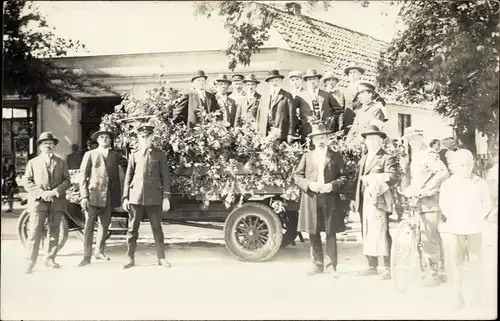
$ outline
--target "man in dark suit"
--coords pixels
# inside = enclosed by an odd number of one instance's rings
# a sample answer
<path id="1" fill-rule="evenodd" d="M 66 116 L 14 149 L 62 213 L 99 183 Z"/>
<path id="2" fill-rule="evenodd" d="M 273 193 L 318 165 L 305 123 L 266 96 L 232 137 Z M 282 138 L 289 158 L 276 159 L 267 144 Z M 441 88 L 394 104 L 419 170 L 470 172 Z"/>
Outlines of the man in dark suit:
<path id="1" fill-rule="evenodd" d="M 351 205 L 352 210 L 359 213 L 362 224 L 362 231 L 364 242 L 363 247 L 363 251 L 367 258 L 368 262 L 368 268 L 360 273 L 362 276 L 378 274 L 378 256 L 382 256 L 384 261 L 385 270 L 382 275 L 382 279 L 386 280 L 390 278 L 390 251 L 392 240 L 389 233 L 388 216 L 392 211 L 392 196 L 389 191 L 381 193 L 383 184 L 391 186 L 397 183 L 397 162 L 396 157 L 389 154 L 382 148 L 382 142 L 386 138 L 386 134 L 380 131 L 378 127 L 374 125 L 369 125 L 361 134 L 367 146 L 367 153 L 360 160 L 356 176 L 357 180 L 355 195 L 355 200 Z"/>
<path id="2" fill-rule="evenodd" d="M 168 211 L 170 208 L 169 196 L 170 192 L 170 175 L 167 161 L 165 153 L 161 150 L 152 146 L 152 135 L 155 127 L 150 125 L 142 125 L 137 129 L 138 135 L 139 149 L 131 154 L 129 160 L 127 170 L 125 176 L 123 196 L 123 208 L 129 212 L 129 225 L 127 235 L 128 248 L 127 252 L 129 260 L 123 267 L 125 269 L 132 268 L 135 264 L 135 254 L 138 236 L 138 231 L 142 218 L 144 214 L 148 215 L 155 240 L 158 261 L 158 265 L 166 267 L 171 267 L 170 263 L 165 259 L 164 236 L 161 223 L 162 211 Z"/>
<path id="3" fill-rule="evenodd" d="M 294 99 L 290 93 L 281 88 L 282 80 L 285 77 L 281 75 L 278 70 L 271 70 L 265 80 L 270 84 L 270 94 L 261 99 L 257 115 L 257 130 L 261 135 L 266 136 L 269 134 L 272 128 L 277 128 L 279 131 L 279 140 L 291 142 L 294 140 L 295 116 Z"/>
<path id="4" fill-rule="evenodd" d="M 79 148 L 78 144 L 72 144 L 71 147 L 71 153 L 66 156 L 66 161 L 68 166 L 68 170 L 79 169 L 82 161 L 82 155 L 83 155 L 80 150 L 79 152 Z"/>
<path id="5" fill-rule="evenodd" d="M 172 119 L 174 123 L 185 123 L 190 129 L 199 122 L 198 110 L 204 110 L 207 112 L 213 112 L 219 109 L 215 96 L 211 93 L 205 90 L 207 77 L 204 71 L 198 69 L 192 77 L 191 81 L 195 88 L 182 97 L 176 105 L 173 111 L 173 117 Z"/>
<path id="6" fill-rule="evenodd" d="M 27 208 L 30 213 L 30 217 L 29 221 L 30 227 L 27 243 L 28 255 L 28 264 L 25 271 L 27 274 L 31 273 L 36 263 L 40 246 L 40 242 L 44 232 L 44 226 L 47 218 L 49 222 L 49 230 L 50 238 L 45 265 L 52 268 L 58 268 L 61 266 L 54 261 L 58 250 L 60 224 L 63 213 L 66 209 L 66 191 L 71 185 L 69 172 L 65 161 L 61 158 L 54 155 L 54 149 L 59 140 L 50 132 L 43 132 L 37 141 L 41 154 L 30 160 L 27 165 L 24 178 L 24 186 L 28 194 L 28 206 Z"/>
<path id="7" fill-rule="evenodd" d="M 334 131 L 339 131 L 342 127 L 341 121 L 343 117 L 345 106 L 345 97 L 343 91 L 337 86 L 340 80 L 338 76 L 331 71 L 326 71 L 324 76 L 322 80 L 325 86 L 325 91 L 331 94 L 335 98 L 339 105 L 335 112 L 335 118 Z"/>
<path id="8" fill-rule="evenodd" d="M 110 260 L 104 252 L 106 237 L 111 219 L 111 214 L 113 209 L 120 206 L 121 200 L 121 190 L 119 170 L 119 166 L 122 156 L 111 148 L 113 134 L 111 130 L 103 127 L 93 136 L 100 146 L 93 150 L 89 151 L 84 155 L 80 170 L 82 177 L 80 185 L 80 192 L 82 197 L 81 206 L 85 213 L 86 219 L 84 231 L 84 257 L 78 266 L 84 266 L 91 263 L 92 247 L 95 220 L 98 218 L 98 230 L 96 244 L 95 258 L 99 260 Z"/>
<path id="9" fill-rule="evenodd" d="M 306 82 L 308 89 L 300 93 L 297 100 L 299 105 L 300 124 L 302 140 L 305 141 L 306 138 L 311 131 L 311 125 L 310 118 L 314 117 L 324 122 L 327 127 L 330 131 L 334 130 L 335 121 L 335 116 L 339 114 L 339 110 L 341 110 L 341 106 L 332 95 L 323 90 L 319 89 L 319 82 L 322 77 L 315 69 L 308 69 L 302 79 Z"/>
<path id="10" fill-rule="evenodd" d="M 295 171 L 295 181 L 301 190 L 298 227 L 299 231 L 310 233 L 311 256 L 313 268 L 309 275 L 321 274 L 325 269 L 336 279 L 339 275 L 337 271 L 337 247 L 336 234 L 345 230 L 344 216 L 340 208 L 340 197 L 338 192 L 346 182 L 344 174 L 344 164 L 342 156 L 339 152 L 332 151 L 327 145 L 329 132 L 324 125 L 314 125 L 312 131 L 309 135 L 314 143 L 314 150 L 305 153 Z M 321 232 L 326 232 L 326 262 L 324 261 L 321 237 Z"/>
<path id="11" fill-rule="evenodd" d="M 229 125 L 227 127 L 235 127 L 237 123 L 239 123 L 240 112 L 236 109 L 239 109 L 234 99 L 227 95 L 227 91 L 231 83 L 227 76 L 221 73 L 214 81 L 215 87 L 217 91 L 215 96 L 216 96 L 217 103 L 222 113 L 222 120 Z"/>

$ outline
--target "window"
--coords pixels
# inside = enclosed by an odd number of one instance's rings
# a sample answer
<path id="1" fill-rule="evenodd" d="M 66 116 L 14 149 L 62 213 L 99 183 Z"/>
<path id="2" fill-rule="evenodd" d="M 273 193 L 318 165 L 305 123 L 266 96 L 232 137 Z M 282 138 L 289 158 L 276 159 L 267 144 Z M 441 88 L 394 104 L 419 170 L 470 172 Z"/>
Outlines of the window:
<path id="1" fill-rule="evenodd" d="M 411 115 L 409 114 L 398 114 L 398 129 L 400 136 L 403 136 L 404 132 L 404 129 L 411 126 Z"/>

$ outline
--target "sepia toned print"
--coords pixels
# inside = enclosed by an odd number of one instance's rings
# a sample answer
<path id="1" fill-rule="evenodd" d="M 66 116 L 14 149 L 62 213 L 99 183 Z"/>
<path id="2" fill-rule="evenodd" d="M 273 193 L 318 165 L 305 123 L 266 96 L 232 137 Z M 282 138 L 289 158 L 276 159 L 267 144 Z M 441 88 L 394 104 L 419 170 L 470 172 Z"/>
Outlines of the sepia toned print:
<path id="1" fill-rule="evenodd" d="M 28 320 L 199 320 L 488 319 L 497 318 L 498 182 L 498 64 L 500 1 L 349 1 L 45 1 L 7 1 L 4 5 L 4 51 L 2 101 L 2 263 L 1 318 Z"/>

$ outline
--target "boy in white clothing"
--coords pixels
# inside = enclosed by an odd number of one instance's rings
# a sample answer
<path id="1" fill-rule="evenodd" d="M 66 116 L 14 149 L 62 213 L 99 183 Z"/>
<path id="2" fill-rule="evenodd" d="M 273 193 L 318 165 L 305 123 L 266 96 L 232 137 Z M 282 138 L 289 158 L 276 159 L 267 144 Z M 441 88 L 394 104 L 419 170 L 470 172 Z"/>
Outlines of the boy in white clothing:
<path id="1" fill-rule="evenodd" d="M 486 181 L 472 173 L 474 162 L 472 153 L 464 148 L 453 153 L 450 165 L 452 169 L 453 175 L 441 184 L 439 203 L 444 219 L 439 228 L 443 245 L 445 267 L 449 282 L 453 288 L 454 295 L 453 309 L 456 310 L 464 307 L 467 300 L 470 307 L 481 308 L 479 291 L 481 254 L 482 250 L 482 235 L 486 222 L 486 218 L 491 210 L 491 202 L 489 188 Z M 466 257 L 469 263 L 470 279 L 470 301 L 465 297 L 463 284 L 464 278 L 464 266 Z"/>

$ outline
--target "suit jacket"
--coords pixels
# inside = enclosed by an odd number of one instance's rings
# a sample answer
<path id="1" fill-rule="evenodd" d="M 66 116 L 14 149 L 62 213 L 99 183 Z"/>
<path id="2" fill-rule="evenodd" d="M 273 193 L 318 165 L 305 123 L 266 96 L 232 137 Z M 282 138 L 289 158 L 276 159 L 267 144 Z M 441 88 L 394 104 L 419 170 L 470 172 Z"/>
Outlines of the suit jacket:
<path id="1" fill-rule="evenodd" d="M 225 101 L 219 98 L 221 97 L 216 96 L 218 106 L 225 114 L 222 115 L 223 119 L 226 119 L 230 125 L 230 127 L 235 127 L 239 122 L 239 118 L 241 114 L 238 110 L 237 104 L 236 104 L 235 100 L 229 97 L 227 97 Z"/>
<path id="2" fill-rule="evenodd" d="M 305 153 L 295 170 L 294 176 L 295 182 L 302 191 L 299 212 L 298 230 L 306 232 L 315 233 L 318 231 L 318 227 L 321 226 L 319 229 L 329 234 L 343 231 L 345 229 L 343 212 L 339 210 L 340 202 L 339 192 L 347 181 L 344 175 L 344 162 L 341 154 L 328 148 L 325 159 L 324 168 L 319 168 L 316 162 L 312 151 Z M 324 170 L 324 182 L 332 185 L 332 192 L 323 194 L 319 194 L 314 192 L 309 189 L 309 183 L 317 181 L 318 170 Z M 326 211 L 323 215 L 326 221 L 324 228 L 318 221 L 318 210 L 322 207 Z M 318 207 L 319 202 L 323 202 L 325 206 Z"/>
<path id="3" fill-rule="evenodd" d="M 250 118 L 255 120 L 257 119 L 257 115 L 258 109 L 260 102 L 262 96 L 259 93 L 255 92 L 252 96 L 246 96 L 246 100 L 244 102 L 238 110 L 238 119 L 241 119 L 242 116 L 245 115 Z"/>
<path id="4" fill-rule="evenodd" d="M 82 161 L 82 156 L 83 154 L 79 151 L 75 152 L 74 152 L 67 155 L 66 160 L 68 168 L 68 169 L 72 170 L 73 169 L 79 169 Z"/>
<path id="5" fill-rule="evenodd" d="M 274 100 L 272 102 L 270 95 L 261 99 L 257 113 L 257 130 L 262 136 L 267 136 L 269 131 L 273 127 L 278 128 L 281 133 L 280 138 L 284 141 L 286 140 L 288 135 L 294 135 L 295 119 L 295 109 L 294 100 L 290 92 L 280 89 Z"/>
<path id="6" fill-rule="evenodd" d="M 181 98 L 174 108 L 173 111 L 172 120 L 174 123 L 178 123 L 183 122 L 190 128 L 194 126 L 198 123 L 198 117 L 196 113 L 197 110 L 204 110 L 208 112 L 212 112 L 218 110 L 219 108 L 215 95 L 205 90 L 205 102 L 202 101 L 196 90 L 192 90 Z"/>
<path id="7" fill-rule="evenodd" d="M 80 170 L 82 174 L 82 180 L 80 184 L 80 191 L 82 198 L 88 198 L 90 206 L 105 208 L 109 200 L 111 208 L 111 210 L 121 205 L 121 186 L 120 181 L 119 166 L 122 157 L 117 151 L 109 150 L 108 156 L 105 158 L 100 149 L 95 149 L 88 152 L 84 155 Z M 108 201 L 108 195 L 110 198 Z"/>
<path id="8" fill-rule="evenodd" d="M 52 158 L 52 165 L 50 169 L 42 154 L 28 161 L 24 177 L 24 186 L 28 194 L 28 210 L 33 212 L 42 211 L 65 211 L 67 202 L 66 197 L 66 190 L 71 186 L 70 176 L 66 162 L 61 158 L 55 155 Z M 41 198 L 43 191 L 57 190 L 59 197 L 53 199 L 53 202 L 46 202 Z"/>
<path id="9" fill-rule="evenodd" d="M 170 174 L 165 153 L 155 147 L 151 147 L 149 155 L 145 149 L 138 150 L 130 154 L 130 156 L 125 177 L 123 195 L 123 199 L 128 199 L 130 204 L 149 206 L 154 205 L 161 205 L 164 197 L 169 195 L 170 191 Z"/>
<path id="10" fill-rule="evenodd" d="M 361 178 L 363 175 L 374 174 L 389 174 L 389 179 L 386 183 L 391 186 L 397 183 L 397 161 L 396 157 L 389 154 L 381 148 L 375 155 L 372 160 L 367 160 L 367 156 L 366 154 L 359 160 L 358 169 L 356 174 L 357 182 L 355 194 L 356 210 L 361 214 L 362 208 L 361 204 L 362 196 L 362 185 Z M 390 208 L 390 204 L 386 204 L 385 198 L 381 195 L 377 200 L 376 207 L 387 212 L 392 212 L 392 208 Z"/>
<path id="11" fill-rule="evenodd" d="M 308 91 L 301 91 L 296 98 L 297 103 L 298 103 L 300 123 L 300 131 L 303 138 L 307 137 L 308 134 L 311 133 L 312 128 L 309 122 L 308 118 L 314 115 L 312 98 Z M 338 117 L 342 112 L 342 108 L 337 100 L 330 94 L 323 90 L 319 89 L 317 98 L 320 109 L 322 113 L 321 120 L 326 120 L 332 117 Z M 330 125 L 330 130 L 335 130 L 335 120 Z M 321 115 L 317 115 L 318 117 Z"/>

